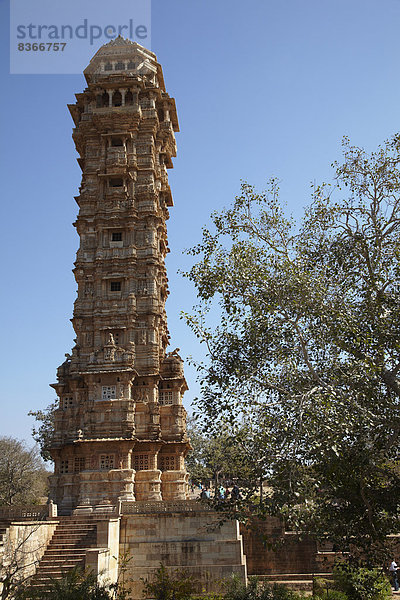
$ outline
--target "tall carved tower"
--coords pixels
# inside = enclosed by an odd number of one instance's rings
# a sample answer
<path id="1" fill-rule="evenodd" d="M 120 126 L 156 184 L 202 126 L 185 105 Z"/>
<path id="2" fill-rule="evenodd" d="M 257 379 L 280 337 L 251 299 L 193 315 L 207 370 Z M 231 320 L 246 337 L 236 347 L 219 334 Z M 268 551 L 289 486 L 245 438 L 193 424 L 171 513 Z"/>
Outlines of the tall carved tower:
<path id="1" fill-rule="evenodd" d="M 51 494 L 53 499 L 65 513 L 77 508 L 90 511 L 124 500 L 160 500 L 185 499 L 187 494 L 187 476 L 183 462 L 189 447 L 186 432 L 186 415 L 181 398 L 187 388 L 181 359 L 176 351 L 167 354 L 168 334 L 165 307 L 168 285 L 164 259 L 168 251 L 166 225 L 172 200 L 167 174 L 176 151 L 174 131 L 179 131 L 174 99 L 166 93 L 162 71 L 154 54 L 136 43 L 119 37 L 99 49 L 84 72 L 88 86 L 69 108 L 75 124 L 73 136 L 83 174 L 77 202 L 80 210 L 75 225 L 80 238 L 74 272 L 78 288 L 72 321 L 76 336 L 74 349 L 57 371 L 58 381 L 54 386 L 60 403 L 55 416 L 55 433 L 51 450 L 55 463 Z"/>

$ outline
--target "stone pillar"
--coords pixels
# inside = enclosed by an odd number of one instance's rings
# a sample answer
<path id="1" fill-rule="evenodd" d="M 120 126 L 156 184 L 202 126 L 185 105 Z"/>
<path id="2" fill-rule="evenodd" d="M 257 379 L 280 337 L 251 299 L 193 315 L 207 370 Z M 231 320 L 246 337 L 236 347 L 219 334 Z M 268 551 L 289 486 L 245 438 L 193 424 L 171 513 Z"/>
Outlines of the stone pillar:
<path id="1" fill-rule="evenodd" d="M 182 470 L 178 471 L 164 471 L 161 476 L 162 488 L 162 500 L 183 500 L 187 499 L 187 484 L 186 471 Z"/>
<path id="2" fill-rule="evenodd" d="M 161 492 L 161 471 L 157 469 L 154 470 L 144 470 L 136 472 L 135 483 L 135 495 L 137 501 L 143 500 L 152 501 L 162 501 Z"/>
<path id="3" fill-rule="evenodd" d="M 116 469 L 109 471 L 110 491 L 111 498 L 115 499 L 115 504 L 118 498 L 123 501 L 135 501 L 134 490 L 135 471 L 132 469 Z"/>

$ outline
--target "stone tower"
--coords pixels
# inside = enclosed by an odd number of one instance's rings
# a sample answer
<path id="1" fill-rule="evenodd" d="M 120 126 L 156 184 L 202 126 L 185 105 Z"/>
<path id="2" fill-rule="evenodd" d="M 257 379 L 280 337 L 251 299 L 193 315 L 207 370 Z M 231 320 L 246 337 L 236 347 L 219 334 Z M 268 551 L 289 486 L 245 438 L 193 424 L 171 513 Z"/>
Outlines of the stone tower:
<path id="1" fill-rule="evenodd" d="M 177 500 L 187 498 L 187 475 L 183 460 L 190 447 L 186 433 L 186 415 L 181 399 L 187 387 L 183 372 L 183 365 L 177 351 L 166 353 L 169 338 L 165 308 L 168 286 L 164 259 L 168 251 L 166 225 L 172 200 L 167 173 L 176 154 L 175 131 L 179 131 L 175 102 L 166 92 L 161 67 L 153 53 L 130 41 L 119 37 L 99 49 L 84 72 L 88 87 L 76 96 L 76 104 L 68 105 L 75 124 L 73 134 L 83 178 L 76 200 L 80 211 L 75 224 L 80 240 L 74 272 L 78 288 L 72 321 L 76 336 L 74 349 L 57 371 L 58 382 L 52 385 L 60 400 L 55 415 L 55 431 L 51 451 L 55 465 L 50 494 L 64 514 L 76 509 L 94 511 L 115 504 L 119 500 Z"/>

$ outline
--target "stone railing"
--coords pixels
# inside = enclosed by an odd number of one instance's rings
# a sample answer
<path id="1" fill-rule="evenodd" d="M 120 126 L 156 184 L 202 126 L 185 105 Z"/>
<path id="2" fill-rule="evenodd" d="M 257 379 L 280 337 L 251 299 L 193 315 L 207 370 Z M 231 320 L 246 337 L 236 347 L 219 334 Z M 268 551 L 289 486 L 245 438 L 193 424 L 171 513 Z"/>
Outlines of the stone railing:
<path id="1" fill-rule="evenodd" d="M 49 513 L 49 509 L 48 505 L 31 505 L 27 506 L 6 506 L 0 507 L 0 520 L 19 520 L 23 519 L 30 520 L 43 520 L 47 517 Z"/>
<path id="2" fill-rule="evenodd" d="M 135 514 L 151 514 L 175 512 L 182 513 L 190 513 L 202 511 L 208 511 L 212 510 L 207 504 L 199 502 L 198 500 L 178 500 L 176 501 L 146 501 L 126 502 L 122 502 L 120 511 L 122 515 Z"/>

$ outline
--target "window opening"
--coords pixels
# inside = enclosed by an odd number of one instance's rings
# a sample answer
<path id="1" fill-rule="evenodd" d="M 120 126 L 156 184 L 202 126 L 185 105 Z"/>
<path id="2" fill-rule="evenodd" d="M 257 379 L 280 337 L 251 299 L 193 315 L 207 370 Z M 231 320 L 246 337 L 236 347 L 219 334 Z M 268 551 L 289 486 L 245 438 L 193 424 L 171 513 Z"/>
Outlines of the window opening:
<path id="1" fill-rule="evenodd" d="M 124 186 L 123 185 L 123 179 L 121 178 L 113 178 L 109 180 L 109 187 L 115 188 Z"/>
<path id="2" fill-rule="evenodd" d="M 123 142 L 122 138 L 112 138 L 111 141 L 111 146 L 114 147 L 121 147 L 123 146 Z"/>
<path id="3" fill-rule="evenodd" d="M 77 473 L 83 471 L 85 468 L 85 458 L 83 457 L 75 457 L 74 460 L 74 472 Z"/>
<path id="4" fill-rule="evenodd" d="M 65 410 L 72 406 L 73 406 L 73 397 L 69 397 L 71 396 L 67 397 L 64 397 L 63 400 L 63 410 Z"/>
<path id="5" fill-rule="evenodd" d="M 69 461 L 67 460 L 61 460 L 60 467 L 60 472 L 61 474 L 70 472 L 69 471 Z"/>
<path id="6" fill-rule="evenodd" d="M 102 386 L 102 398 L 103 400 L 116 399 L 116 386 Z"/>
<path id="7" fill-rule="evenodd" d="M 107 92 L 104 92 L 102 96 L 102 106 L 105 107 L 109 106 L 109 96 Z"/>
<path id="8" fill-rule="evenodd" d="M 102 470 L 106 470 L 113 469 L 114 467 L 114 455 L 110 454 L 111 455 L 105 454 L 104 455 L 100 455 L 100 469 Z"/>
<path id="9" fill-rule="evenodd" d="M 111 281 L 110 284 L 110 291 L 114 292 L 118 291 L 121 291 L 121 281 Z"/>
<path id="10" fill-rule="evenodd" d="M 136 454 L 138 455 L 134 455 L 134 461 L 133 459 L 134 465 L 134 470 L 136 471 L 145 470 L 149 470 L 149 456 L 146 454 Z"/>
<path id="11" fill-rule="evenodd" d="M 172 405 L 173 403 L 173 392 L 171 391 L 165 390 L 161 390 L 159 393 L 159 404 L 162 405 Z"/>
<path id="12" fill-rule="evenodd" d="M 113 95 L 113 106 L 118 107 L 118 106 L 122 106 L 122 95 L 119 91 L 115 91 Z"/>

